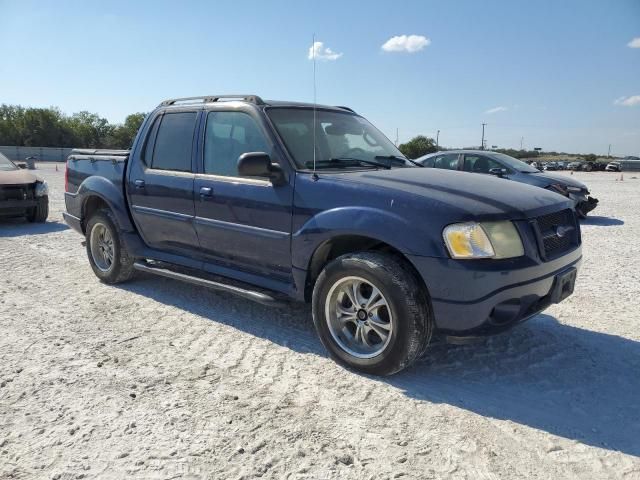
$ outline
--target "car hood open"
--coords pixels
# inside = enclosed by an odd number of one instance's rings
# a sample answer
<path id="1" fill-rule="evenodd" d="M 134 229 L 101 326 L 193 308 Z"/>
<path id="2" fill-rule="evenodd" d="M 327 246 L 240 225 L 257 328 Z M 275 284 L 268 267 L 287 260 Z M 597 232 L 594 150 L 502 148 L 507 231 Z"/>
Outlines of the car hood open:
<path id="1" fill-rule="evenodd" d="M 0 185 L 21 185 L 34 183 L 37 181 L 43 181 L 40 177 L 34 174 L 24 170 L 18 169 L 20 170 L 12 170 L 6 171 L 0 170 Z"/>

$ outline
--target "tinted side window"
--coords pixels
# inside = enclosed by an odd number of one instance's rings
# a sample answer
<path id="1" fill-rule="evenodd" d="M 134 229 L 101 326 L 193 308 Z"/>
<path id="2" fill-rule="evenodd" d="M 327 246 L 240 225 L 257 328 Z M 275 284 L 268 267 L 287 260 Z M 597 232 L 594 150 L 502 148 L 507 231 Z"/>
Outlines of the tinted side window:
<path id="1" fill-rule="evenodd" d="M 155 118 L 151 127 L 148 131 L 144 146 L 143 156 L 143 160 L 146 165 L 149 166 L 151 165 L 154 147 L 155 141 L 155 135 L 157 131 L 159 123 L 161 117 Z"/>
<path id="2" fill-rule="evenodd" d="M 463 170 L 476 173 L 483 173 L 488 174 L 491 168 L 504 168 L 501 164 L 490 158 L 482 155 L 465 155 L 464 159 L 464 163 Z"/>
<path id="3" fill-rule="evenodd" d="M 197 112 L 181 112 L 179 113 L 168 113 L 163 116 L 159 127 L 153 152 L 153 156 L 151 168 L 178 171 L 191 171 L 191 160 L 193 137 L 197 115 Z"/>
<path id="4" fill-rule="evenodd" d="M 435 159 L 434 166 L 436 168 L 444 169 L 457 170 L 458 168 L 458 154 L 446 154 L 439 156 Z"/>
<path id="5" fill-rule="evenodd" d="M 240 155 L 249 152 L 262 152 L 269 153 L 269 148 L 265 139 L 257 124 L 248 114 L 241 112 L 209 112 L 207 119 L 204 150 L 204 173 L 226 176 L 238 176 L 237 162 Z"/>

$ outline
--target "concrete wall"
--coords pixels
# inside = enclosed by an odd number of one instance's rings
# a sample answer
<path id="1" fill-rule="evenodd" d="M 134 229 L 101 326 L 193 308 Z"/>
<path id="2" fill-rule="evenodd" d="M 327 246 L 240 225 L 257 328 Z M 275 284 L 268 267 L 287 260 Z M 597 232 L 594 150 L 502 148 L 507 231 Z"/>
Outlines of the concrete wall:
<path id="1" fill-rule="evenodd" d="M 23 161 L 30 156 L 35 156 L 38 161 L 66 161 L 67 156 L 71 153 L 72 148 L 61 148 L 39 147 L 4 146 L 0 146 L 0 152 L 13 161 Z"/>

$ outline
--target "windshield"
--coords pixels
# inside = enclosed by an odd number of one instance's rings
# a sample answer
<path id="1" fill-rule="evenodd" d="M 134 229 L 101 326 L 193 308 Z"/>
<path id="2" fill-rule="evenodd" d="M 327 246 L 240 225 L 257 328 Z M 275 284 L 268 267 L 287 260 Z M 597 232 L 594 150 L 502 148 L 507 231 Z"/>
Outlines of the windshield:
<path id="1" fill-rule="evenodd" d="M 381 166 L 388 168 L 396 166 L 411 166 L 402 153 L 378 130 L 362 117 L 354 114 L 318 109 L 316 113 L 316 168 L 375 168 Z M 314 111 L 310 108 L 269 108 L 267 112 L 298 167 L 303 169 L 312 168 L 314 159 L 313 152 L 314 137 L 313 133 Z"/>
<path id="2" fill-rule="evenodd" d="M 6 157 L 1 153 L 0 154 L 0 171 L 15 170 L 17 169 L 16 165 L 14 164 Z"/>
<path id="3" fill-rule="evenodd" d="M 533 167 L 522 161 L 508 155 L 500 153 L 493 153 L 492 156 L 498 160 L 505 164 L 509 167 L 520 172 L 527 173 L 539 173 L 539 170 Z"/>

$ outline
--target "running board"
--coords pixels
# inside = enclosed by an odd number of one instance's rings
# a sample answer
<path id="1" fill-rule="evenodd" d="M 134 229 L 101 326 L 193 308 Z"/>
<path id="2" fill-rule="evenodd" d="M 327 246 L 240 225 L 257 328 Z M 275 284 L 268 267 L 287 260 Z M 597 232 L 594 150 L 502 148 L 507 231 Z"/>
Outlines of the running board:
<path id="1" fill-rule="evenodd" d="M 140 262 L 135 262 L 133 266 L 136 270 L 149 273 L 168 278 L 174 279 L 215 290 L 231 293 L 264 305 L 277 307 L 284 305 L 285 302 L 281 301 L 266 293 L 231 284 L 234 280 L 229 280 L 229 284 L 171 270 L 171 269 L 155 266 Z"/>

